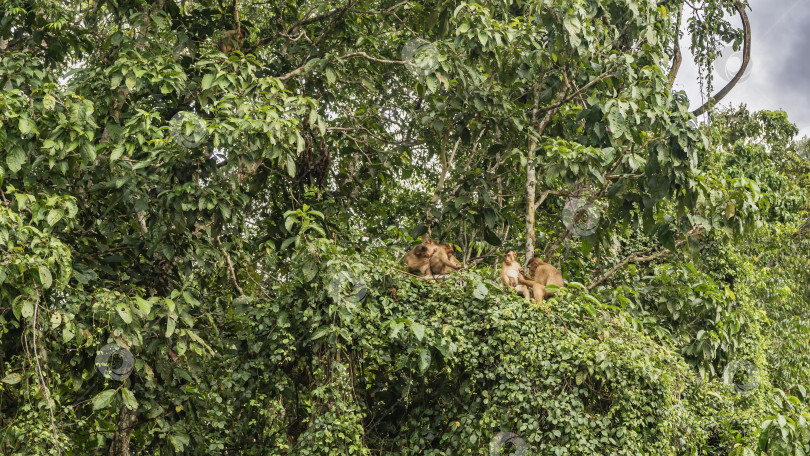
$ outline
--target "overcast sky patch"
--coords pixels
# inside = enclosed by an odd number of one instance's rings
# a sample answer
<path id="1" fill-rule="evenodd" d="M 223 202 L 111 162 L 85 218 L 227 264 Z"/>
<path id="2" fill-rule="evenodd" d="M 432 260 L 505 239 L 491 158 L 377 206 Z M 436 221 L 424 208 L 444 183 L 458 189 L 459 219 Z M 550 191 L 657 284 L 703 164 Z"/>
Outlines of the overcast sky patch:
<path id="1" fill-rule="evenodd" d="M 749 14 L 752 30 L 752 47 L 750 69 L 729 95 L 723 100 L 722 105 L 733 105 L 746 104 L 750 110 L 786 110 L 790 119 L 800 130 L 799 136 L 810 135 L 810 53 L 808 49 L 810 42 L 810 3 L 805 0 L 751 0 Z M 689 36 L 680 42 L 685 57 L 674 88 L 678 90 L 685 90 L 689 97 L 692 109 L 698 107 L 708 94 L 701 95 L 698 72 L 689 50 Z M 742 50 L 735 54 L 730 48 L 713 70 L 715 93 L 724 86 L 728 78 L 735 75 L 741 61 Z M 739 26 L 740 20 L 735 18 L 734 23 Z"/>

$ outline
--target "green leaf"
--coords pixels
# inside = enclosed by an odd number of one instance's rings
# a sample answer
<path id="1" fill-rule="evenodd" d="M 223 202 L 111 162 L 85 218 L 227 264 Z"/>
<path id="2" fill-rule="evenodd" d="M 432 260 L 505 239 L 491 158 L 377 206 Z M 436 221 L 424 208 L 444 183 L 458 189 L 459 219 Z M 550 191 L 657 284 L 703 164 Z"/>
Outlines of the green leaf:
<path id="1" fill-rule="evenodd" d="M 98 275 L 91 269 L 85 265 L 80 263 L 74 263 L 72 266 L 72 276 L 80 283 L 84 285 L 89 283 L 91 281 L 98 279 Z"/>
<path id="2" fill-rule="evenodd" d="M 46 94 L 43 98 L 43 107 L 47 110 L 51 110 L 55 107 L 56 99 L 50 94 Z"/>
<path id="3" fill-rule="evenodd" d="M 424 325 L 417 323 L 412 323 L 411 328 L 418 341 L 420 341 L 421 342 L 424 338 L 425 333 L 425 329 L 426 329 Z"/>
<path id="4" fill-rule="evenodd" d="M 183 291 L 183 295 L 185 302 L 189 304 L 194 307 L 200 306 L 200 302 L 188 291 Z"/>
<path id="5" fill-rule="evenodd" d="M 170 440 L 174 447 L 177 453 L 182 453 L 186 445 L 188 445 L 190 441 L 190 437 L 186 434 L 182 433 L 175 433 L 170 436 Z"/>
<path id="6" fill-rule="evenodd" d="M 666 230 L 660 238 L 660 242 L 661 242 L 663 246 L 672 252 L 676 252 L 676 244 L 672 230 Z"/>
<path id="7" fill-rule="evenodd" d="M 336 80 L 336 75 L 334 71 L 331 67 L 327 67 L 325 70 L 326 77 L 329 84 L 334 84 Z"/>
<path id="8" fill-rule="evenodd" d="M 12 373 L 7 375 L 0 381 L 1 382 L 12 385 L 20 382 L 22 378 L 20 373 Z"/>
<path id="9" fill-rule="evenodd" d="M 419 359 L 419 366 L 420 372 L 424 374 L 430 366 L 431 360 L 431 355 L 429 349 L 423 349 L 420 354 Z"/>
<path id="10" fill-rule="evenodd" d="M 286 159 L 286 168 L 290 177 L 295 177 L 296 173 L 296 164 L 294 155 L 288 154 L 285 159 Z"/>
<path id="11" fill-rule="evenodd" d="M 40 282 L 43 288 L 47 289 L 51 287 L 52 283 L 52 276 L 50 270 L 45 266 L 40 266 L 38 270 L 39 274 Z"/>
<path id="12" fill-rule="evenodd" d="M 109 406 L 117 390 L 111 389 L 107 390 L 103 391 L 92 398 L 91 402 L 92 400 L 94 410 L 98 410 L 103 409 Z"/>
<path id="13" fill-rule="evenodd" d="M 203 77 L 201 86 L 203 90 L 206 90 L 210 88 L 213 84 L 216 78 L 215 74 L 209 73 Z"/>
<path id="14" fill-rule="evenodd" d="M 118 314 L 126 324 L 130 324 L 132 321 L 131 310 L 127 303 L 122 302 L 116 303 L 116 310 Z"/>
<path id="15" fill-rule="evenodd" d="M 126 388 L 122 388 L 122 396 L 124 404 L 129 410 L 135 411 L 138 407 L 138 403 L 134 395 L 130 390 Z"/>
<path id="16" fill-rule="evenodd" d="M 323 337 L 327 334 L 329 333 L 330 329 L 328 326 L 321 326 L 321 327 L 317 329 L 309 340 L 312 341 L 317 340 Z"/>
<path id="17" fill-rule="evenodd" d="M 149 314 L 151 312 L 152 304 L 150 301 L 144 299 L 139 296 L 135 296 L 136 303 L 137 303 L 140 310 L 145 316 Z"/>
<path id="18" fill-rule="evenodd" d="M 125 145 L 121 144 L 114 148 L 110 156 L 110 161 L 113 162 L 119 159 L 123 154 L 125 150 L 124 146 Z"/>
<path id="19" fill-rule="evenodd" d="M 66 343 L 73 339 L 75 335 L 75 330 L 74 330 L 72 325 L 68 324 L 66 324 L 63 328 L 62 333 L 62 337 L 63 343 Z"/>
<path id="20" fill-rule="evenodd" d="M 478 300 L 482 300 L 486 299 L 487 295 L 488 295 L 489 291 L 486 286 L 482 283 L 479 283 L 473 292 L 473 296 Z"/>
<path id="21" fill-rule="evenodd" d="M 171 312 L 167 315 L 167 327 L 165 333 L 165 337 L 168 338 L 172 336 L 175 332 L 177 319 L 177 315 Z"/>
<path id="22" fill-rule="evenodd" d="M 10 170 L 15 173 L 19 171 L 22 167 L 26 160 L 26 156 L 22 149 L 18 147 L 14 147 L 11 151 L 6 157 L 6 162 Z"/>
<path id="23" fill-rule="evenodd" d="M 26 117 L 20 117 L 18 123 L 18 127 L 22 136 L 26 136 L 31 133 L 36 133 L 37 131 L 36 125 L 30 118 Z"/>
<path id="24" fill-rule="evenodd" d="M 61 209 L 51 209 L 46 217 L 46 221 L 50 226 L 54 226 L 63 216 L 65 212 Z"/>

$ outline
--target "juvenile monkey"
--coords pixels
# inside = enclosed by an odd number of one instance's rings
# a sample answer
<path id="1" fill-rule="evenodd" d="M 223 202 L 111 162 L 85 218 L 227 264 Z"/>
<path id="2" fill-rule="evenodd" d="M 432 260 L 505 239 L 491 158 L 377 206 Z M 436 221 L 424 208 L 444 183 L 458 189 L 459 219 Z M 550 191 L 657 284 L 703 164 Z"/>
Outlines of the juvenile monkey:
<path id="1" fill-rule="evenodd" d="M 545 288 L 548 285 L 554 285 L 560 287 L 564 287 L 564 282 L 560 271 L 552 265 L 543 261 L 535 256 L 528 264 L 527 267 L 529 274 L 529 278 L 533 279 L 533 285 L 532 289 L 534 298 L 538 303 L 542 303 L 544 298 L 551 298 L 555 293 L 550 291 L 546 291 Z"/>
<path id="2" fill-rule="evenodd" d="M 449 243 L 438 247 L 430 259 L 430 270 L 433 275 L 440 274 L 445 274 L 451 271 L 459 270 L 462 266 L 461 264 L 454 255 L 455 246 Z"/>
<path id="3" fill-rule="evenodd" d="M 501 273 L 501 278 L 503 282 L 507 287 L 511 287 L 516 289 L 518 294 L 530 300 L 532 295 L 531 290 L 534 284 L 531 280 L 526 280 L 522 266 L 516 260 L 517 255 L 515 251 L 510 250 L 505 253 Z"/>
<path id="4" fill-rule="evenodd" d="M 421 275 L 427 275 L 430 270 L 430 266 L 431 258 L 440 246 L 432 240 L 428 239 L 412 249 L 406 256 L 404 261 L 408 272 L 416 273 L 417 272 Z"/>

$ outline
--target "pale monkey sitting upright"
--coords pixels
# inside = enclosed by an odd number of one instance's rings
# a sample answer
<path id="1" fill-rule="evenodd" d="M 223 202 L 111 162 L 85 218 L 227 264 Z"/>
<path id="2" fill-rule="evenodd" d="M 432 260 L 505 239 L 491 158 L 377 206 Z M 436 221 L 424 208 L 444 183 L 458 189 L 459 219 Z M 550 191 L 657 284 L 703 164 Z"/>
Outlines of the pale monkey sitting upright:
<path id="1" fill-rule="evenodd" d="M 531 298 L 534 281 L 526 280 L 522 266 L 516 260 L 517 255 L 515 251 L 509 250 L 504 256 L 501 272 L 501 281 L 508 287 L 516 288 L 518 294 L 530 300 Z"/>

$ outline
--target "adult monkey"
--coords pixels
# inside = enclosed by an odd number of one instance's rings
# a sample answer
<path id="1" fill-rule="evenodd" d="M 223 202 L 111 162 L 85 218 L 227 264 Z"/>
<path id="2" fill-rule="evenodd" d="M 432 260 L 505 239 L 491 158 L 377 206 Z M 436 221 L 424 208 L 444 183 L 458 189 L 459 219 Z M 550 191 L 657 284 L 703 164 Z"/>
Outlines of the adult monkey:
<path id="1" fill-rule="evenodd" d="M 455 248 L 453 244 L 449 243 L 438 247 L 430 259 L 430 269 L 432 275 L 442 274 L 446 274 L 451 271 L 455 271 L 461 269 L 462 265 L 454 256 Z"/>
<path id="2" fill-rule="evenodd" d="M 440 245 L 429 239 L 427 239 L 420 244 L 409 251 L 404 260 L 408 272 L 417 272 L 421 275 L 427 275 L 431 269 L 431 259 L 435 252 L 439 249 Z"/>
<path id="3" fill-rule="evenodd" d="M 508 287 L 515 288 L 520 296 L 531 299 L 534 281 L 526 280 L 522 266 L 516 260 L 517 254 L 514 250 L 509 250 L 504 255 L 501 272 L 501 281 Z"/>
<path id="4" fill-rule="evenodd" d="M 244 30 L 228 30 L 220 35 L 217 40 L 217 48 L 223 53 L 227 54 L 235 50 L 241 49 L 245 35 Z"/>
<path id="5" fill-rule="evenodd" d="M 560 287 L 564 287 L 564 281 L 559 270 L 552 265 L 543 261 L 535 256 L 527 265 L 529 276 L 533 281 L 533 296 L 536 302 L 542 303 L 544 298 L 551 298 L 555 293 L 544 289 L 549 285 L 554 285 Z"/>
<path id="6" fill-rule="evenodd" d="M 236 29 L 227 31 L 220 35 L 217 40 L 217 48 L 226 55 L 234 50 L 240 50 L 242 46 L 245 37 L 245 33 L 241 25 L 238 11 L 237 0 L 233 0 L 232 4 L 234 20 L 236 25 Z"/>

